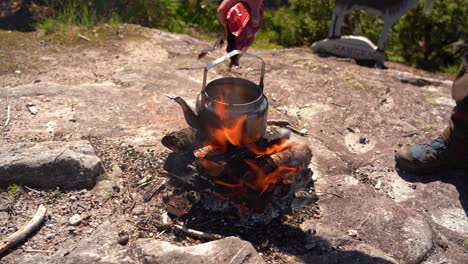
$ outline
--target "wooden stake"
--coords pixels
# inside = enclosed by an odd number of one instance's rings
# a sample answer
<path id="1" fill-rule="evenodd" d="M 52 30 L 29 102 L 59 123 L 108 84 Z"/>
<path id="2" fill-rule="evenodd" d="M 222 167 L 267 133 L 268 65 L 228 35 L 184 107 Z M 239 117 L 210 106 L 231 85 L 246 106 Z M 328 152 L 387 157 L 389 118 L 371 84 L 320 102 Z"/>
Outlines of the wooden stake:
<path id="1" fill-rule="evenodd" d="M 40 225 L 44 220 L 46 215 L 47 209 L 41 204 L 38 208 L 35 214 L 31 220 L 27 224 L 17 231 L 8 237 L 0 241 L 0 255 L 6 251 L 18 243 L 23 240 L 29 235 L 40 227 Z"/>

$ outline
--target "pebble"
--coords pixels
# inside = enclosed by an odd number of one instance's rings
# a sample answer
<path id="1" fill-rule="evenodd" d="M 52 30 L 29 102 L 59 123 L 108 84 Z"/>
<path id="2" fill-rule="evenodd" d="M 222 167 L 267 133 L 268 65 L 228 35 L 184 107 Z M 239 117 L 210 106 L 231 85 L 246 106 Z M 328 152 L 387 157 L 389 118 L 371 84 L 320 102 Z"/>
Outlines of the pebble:
<path id="1" fill-rule="evenodd" d="M 353 229 L 351 229 L 347 231 L 348 236 L 356 238 L 358 235 L 358 231 Z"/>
<path id="2" fill-rule="evenodd" d="M 29 106 L 28 108 L 29 112 L 33 115 L 37 115 L 38 113 L 38 109 L 33 105 L 34 106 Z"/>
<path id="3" fill-rule="evenodd" d="M 81 223 L 82 219 L 80 215 L 78 214 L 76 214 L 72 216 L 69 220 L 69 225 L 76 226 L 77 226 Z"/>
<path id="4" fill-rule="evenodd" d="M 382 184 L 381 180 L 378 180 L 375 186 L 376 191 L 377 190 L 380 190 L 381 188 L 381 184 Z"/>
<path id="5" fill-rule="evenodd" d="M 76 196 L 71 196 L 70 198 L 69 196 L 69 201 L 74 202 L 78 200 Z"/>

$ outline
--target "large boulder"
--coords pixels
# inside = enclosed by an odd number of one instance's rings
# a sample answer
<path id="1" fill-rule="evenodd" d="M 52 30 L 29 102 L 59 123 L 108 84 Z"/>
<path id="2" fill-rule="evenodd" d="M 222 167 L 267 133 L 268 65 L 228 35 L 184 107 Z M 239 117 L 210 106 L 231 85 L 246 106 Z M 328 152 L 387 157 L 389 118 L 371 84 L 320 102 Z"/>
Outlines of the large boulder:
<path id="1" fill-rule="evenodd" d="M 95 185 L 98 176 L 104 172 L 102 164 L 100 160 L 96 155 L 93 148 L 88 141 L 76 141 L 72 142 L 55 142 L 25 143 L 7 144 L 0 146 L 0 188 L 4 188 L 14 183 L 24 185 L 35 188 L 54 188 L 59 187 L 64 189 L 91 188 Z"/>

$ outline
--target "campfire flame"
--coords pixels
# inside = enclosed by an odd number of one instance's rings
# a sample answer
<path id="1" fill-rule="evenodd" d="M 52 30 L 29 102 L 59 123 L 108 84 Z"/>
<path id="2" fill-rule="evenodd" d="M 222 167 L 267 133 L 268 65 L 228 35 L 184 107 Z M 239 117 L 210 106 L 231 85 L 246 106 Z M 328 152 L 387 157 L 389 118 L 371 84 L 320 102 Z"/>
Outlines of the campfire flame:
<path id="1" fill-rule="evenodd" d="M 281 151 L 288 148 L 292 145 L 287 139 L 282 139 L 276 143 L 266 147 L 261 147 L 254 143 L 246 144 L 242 144 L 244 135 L 243 130 L 247 115 L 243 115 L 236 119 L 232 120 L 226 108 L 224 97 L 220 97 L 215 104 L 214 108 L 219 119 L 228 126 L 222 127 L 208 127 L 209 138 L 205 145 L 210 147 L 208 152 L 199 155 L 200 163 L 203 168 L 208 175 L 215 177 L 219 176 L 223 171 L 223 166 L 203 158 L 211 151 L 216 154 L 223 154 L 230 146 L 245 147 L 251 152 L 258 156 L 270 155 Z M 267 191 L 271 185 L 279 183 L 290 176 L 299 173 L 301 166 L 294 167 L 286 166 L 281 166 L 270 172 L 266 172 L 252 160 L 244 160 L 250 169 L 241 177 L 237 177 L 236 183 L 230 183 L 220 180 L 214 180 L 215 183 L 229 188 L 238 189 L 252 189 L 260 192 L 260 195 Z"/>

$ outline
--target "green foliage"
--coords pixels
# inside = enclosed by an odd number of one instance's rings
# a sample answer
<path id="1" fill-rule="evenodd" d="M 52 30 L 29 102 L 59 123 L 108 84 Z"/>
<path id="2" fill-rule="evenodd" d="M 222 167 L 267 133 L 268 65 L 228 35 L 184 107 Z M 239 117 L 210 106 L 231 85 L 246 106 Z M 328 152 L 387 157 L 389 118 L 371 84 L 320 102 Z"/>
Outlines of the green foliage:
<path id="1" fill-rule="evenodd" d="M 310 45 L 313 41 L 327 37 L 327 35 L 333 8 L 333 1 L 329 0 L 311 0 L 307 1 L 299 0 L 289 0 L 289 5 L 280 8 L 274 11 L 266 10 L 265 15 L 263 30 L 267 32 L 266 35 L 270 37 L 270 40 L 284 46 L 299 46 Z"/>
<path id="2" fill-rule="evenodd" d="M 468 38 L 468 0 L 436 0 L 431 13 L 423 13 L 424 1 L 421 1 L 398 21 L 390 31 L 387 46 L 387 50 L 390 59 L 419 67 L 427 70 L 455 72 L 459 65 L 464 50 L 454 47 L 453 43 L 459 41 L 466 42 Z M 287 5 L 279 4 L 279 8 L 266 11 L 264 25 L 262 31 L 267 32 L 259 36 L 261 39 L 266 38 L 283 46 L 308 46 L 314 42 L 327 36 L 334 5 L 332 0 L 289 0 Z M 354 10 L 345 19 L 342 33 L 346 35 L 351 34 L 366 36 L 376 44 L 383 28 L 383 19 L 362 10 Z M 278 1 L 274 1 L 278 7 Z"/>
<path id="3" fill-rule="evenodd" d="M 60 199 L 62 196 L 63 195 L 59 188 L 56 188 L 53 192 L 49 193 L 48 193 L 46 198 L 50 201 L 51 200 Z"/>
<path id="4" fill-rule="evenodd" d="M 10 199 L 14 200 L 22 191 L 23 187 L 21 185 L 15 184 L 11 184 L 7 189 L 8 194 Z"/>
<path id="5" fill-rule="evenodd" d="M 133 23 L 151 27 L 155 27 L 175 32 L 195 32 L 215 36 L 224 30 L 217 17 L 216 11 L 221 1 L 203 0 L 117 0 L 113 1 L 101 0 L 45 0 L 50 8 L 55 11 L 53 15 L 38 23 L 38 27 L 48 32 L 64 31 L 73 25 L 90 27 L 100 23 L 107 23 L 116 28 L 122 23 Z M 387 46 L 387 51 L 390 59 L 431 70 L 456 71 L 463 51 L 451 44 L 458 41 L 468 41 L 468 0 L 436 0 L 432 12 L 427 14 L 422 11 L 424 2 L 421 1 L 398 21 L 390 31 Z M 298 46 L 308 46 L 316 41 L 327 37 L 334 6 L 333 0 L 264 0 L 266 7 L 263 27 L 257 35 L 255 46 L 261 48 L 270 48 Z M 343 34 L 364 35 L 377 44 L 383 25 L 383 19 L 361 10 L 355 10 L 344 19 Z"/>
<path id="6" fill-rule="evenodd" d="M 422 12 L 423 7 L 423 3 L 421 2 L 401 19 L 395 27 L 398 33 L 395 38 L 390 49 L 401 54 L 405 61 L 425 69 L 434 70 L 440 70 L 446 68 L 451 68 L 453 64 L 458 66 L 461 61 L 462 51 L 450 44 L 463 39 L 465 42 L 468 38 L 468 0 L 440 0 L 435 2 L 432 12 L 427 14 Z"/>
<path id="7" fill-rule="evenodd" d="M 189 27 L 194 27 L 206 32 L 222 31 L 222 27 L 217 18 L 216 11 L 219 3 L 213 2 L 206 3 L 201 0 L 118 0 L 114 1 L 100 0 L 61 0 L 57 1 L 49 0 L 47 3 L 50 9 L 55 11 L 53 15 L 38 22 L 36 27 L 44 30 L 48 33 L 67 30 L 72 25 L 77 26 L 92 27 L 99 23 L 107 23 L 114 27 L 118 26 L 121 22 L 139 24 L 145 26 L 164 29 L 175 32 L 182 32 Z"/>

